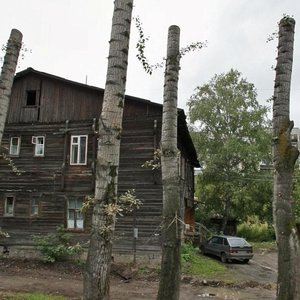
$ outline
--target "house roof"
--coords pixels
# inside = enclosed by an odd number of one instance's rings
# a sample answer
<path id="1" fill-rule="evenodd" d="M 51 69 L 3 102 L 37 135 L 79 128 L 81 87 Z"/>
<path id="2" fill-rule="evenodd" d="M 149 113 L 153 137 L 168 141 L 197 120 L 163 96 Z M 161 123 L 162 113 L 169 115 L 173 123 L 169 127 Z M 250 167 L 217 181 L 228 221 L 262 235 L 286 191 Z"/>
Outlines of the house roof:
<path id="1" fill-rule="evenodd" d="M 180 136 L 181 140 L 188 152 L 190 156 L 191 162 L 195 167 L 199 167 L 200 165 L 197 158 L 197 154 L 195 148 L 188 130 L 188 128 L 186 120 L 186 116 L 183 109 L 178 109 L 178 132 Z M 54 75 L 44 72 L 38 71 L 30 67 L 26 69 L 17 73 L 14 79 L 16 81 L 21 78 L 31 74 L 33 74 L 51 79 L 56 80 L 80 87 L 87 88 L 87 89 L 102 92 L 104 93 L 104 89 L 97 87 L 77 82 L 67 79 Z M 152 102 L 149 100 L 128 95 L 125 95 L 125 101 L 136 101 L 147 104 L 153 106 L 163 107 L 163 105 L 158 103 Z"/>

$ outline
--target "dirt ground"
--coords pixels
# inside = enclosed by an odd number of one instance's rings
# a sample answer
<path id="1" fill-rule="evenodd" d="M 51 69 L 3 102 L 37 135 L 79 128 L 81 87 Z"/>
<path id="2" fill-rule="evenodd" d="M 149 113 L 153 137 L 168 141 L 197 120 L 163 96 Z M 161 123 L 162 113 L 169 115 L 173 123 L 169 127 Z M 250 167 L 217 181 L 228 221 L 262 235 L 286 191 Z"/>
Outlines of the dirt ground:
<path id="1" fill-rule="evenodd" d="M 253 260 L 246 264 L 235 262 L 227 264 L 228 269 L 227 278 L 234 279 L 235 284 L 224 284 L 224 278 L 216 278 L 213 280 L 208 280 L 204 278 L 197 278 L 183 275 L 181 285 L 180 300 L 209 299 L 221 299 L 234 300 L 243 299 L 247 300 L 256 299 L 265 299 L 263 300 L 275 299 L 277 271 L 277 258 L 276 253 L 260 253 L 255 255 Z M 2 258 L 0 261 L 0 300 L 1 298 L 1 292 L 40 292 L 57 295 L 64 295 L 70 299 L 77 300 L 81 299 L 82 291 L 82 271 L 80 267 L 73 266 L 67 263 L 59 263 L 55 265 L 45 265 L 37 261 L 15 260 L 8 258 Z M 111 299 L 116 300 L 142 300 L 140 299 L 152 300 L 156 299 L 158 284 L 158 277 L 156 273 L 148 273 L 141 276 L 134 275 L 134 270 L 130 270 L 121 265 L 117 264 L 113 266 L 111 284 Z M 129 277 L 133 278 L 125 279 Z"/>

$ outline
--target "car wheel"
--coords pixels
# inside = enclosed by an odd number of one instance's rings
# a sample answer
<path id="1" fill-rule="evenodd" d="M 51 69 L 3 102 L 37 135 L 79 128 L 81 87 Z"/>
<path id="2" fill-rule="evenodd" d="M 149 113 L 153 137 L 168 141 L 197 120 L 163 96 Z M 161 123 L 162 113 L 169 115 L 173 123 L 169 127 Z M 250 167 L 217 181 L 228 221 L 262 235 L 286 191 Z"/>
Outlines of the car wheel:
<path id="1" fill-rule="evenodd" d="M 227 258 L 225 253 L 223 253 L 225 252 L 221 253 L 221 261 L 222 263 L 226 263 L 227 262 Z"/>
<path id="2" fill-rule="evenodd" d="M 244 259 L 243 261 L 246 265 L 249 261 L 249 259 Z"/>

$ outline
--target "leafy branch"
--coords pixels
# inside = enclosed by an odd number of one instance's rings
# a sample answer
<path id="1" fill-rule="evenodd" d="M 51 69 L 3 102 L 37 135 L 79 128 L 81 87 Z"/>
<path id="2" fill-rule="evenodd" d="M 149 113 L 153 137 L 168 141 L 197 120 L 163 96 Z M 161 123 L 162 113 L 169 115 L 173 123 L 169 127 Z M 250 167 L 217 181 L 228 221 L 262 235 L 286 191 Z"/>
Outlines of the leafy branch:
<path id="1" fill-rule="evenodd" d="M 142 166 L 143 168 L 147 168 L 152 170 L 156 170 L 161 168 L 161 149 L 156 149 L 154 152 L 153 159 L 146 161 Z"/>
<path id="2" fill-rule="evenodd" d="M 145 54 L 146 42 L 149 41 L 149 37 L 145 36 L 145 34 L 139 17 L 138 16 L 134 18 L 136 28 L 137 28 L 139 36 L 138 42 L 137 42 L 136 46 L 138 53 L 136 56 L 139 61 L 141 62 L 144 69 L 149 75 L 152 75 L 153 71 L 160 68 L 164 67 L 166 59 L 164 56 L 163 61 L 155 64 L 150 64 Z M 194 51 L 199 50 L 207 46 L 207 41 L 203 42 L 194 42 L 189 45 L 185 46 L 187 47 L 182 47 L 179 52 L 179 56 L 182 57 L 188 53 Z"/>
<path id="3" fill-rule="evenodd" d="M 13 161 L 7 154 L 2 151 L 1 153 L 0 151 L 0 158 L 3 158 L 7 163 L 10 168 L 11 166 L 11 169 L 15 174 L 19 176 L 23 173 L 25 172 L 23 171 L 22 171 L 16 167 Z M 2 147 L 2 148 L 6 149 L 3 147 Z"/>
<path id="4" fill-rule="evenodd" d="M 109 221 L 110 221 L 111 225 L 103 226 L 99 229 L 101 235 L 105 236 L 111 234 L 113 230 L 113 225 L 117 218 L 117 216 L 122 216 L 126 213 L 132 212 L 135 209 L 139 209 L 143 202 L 139 199 L 137 197 L 134 189 L 131 189 L 120 195 L 117 203 L 111 203 L 104 206 L 105 214 Z M 93 206 L 95 202 L 95 198 L 91 196 L 87 196 L 81 208 L 81 212 L 85 213 L 89 209 Z"/>
<path id="5" fill-rule="evenodd" d="M 29 49 L 22 41 L 20 53 L 18 60 L 19 60 L 18 65 L 19 65 L 20 60 L 24 60 L 26 55 L 26 54 L 30 53 L 30 54 L 32 53 L 32 49 Z M 5 54 L 7 51 L 7 44 L 2 44 L 1 48 L 1 52 L 3 52 Z M 0 56 L 0 62 L 3 62 L 4 58 L 4 56 Z"/>

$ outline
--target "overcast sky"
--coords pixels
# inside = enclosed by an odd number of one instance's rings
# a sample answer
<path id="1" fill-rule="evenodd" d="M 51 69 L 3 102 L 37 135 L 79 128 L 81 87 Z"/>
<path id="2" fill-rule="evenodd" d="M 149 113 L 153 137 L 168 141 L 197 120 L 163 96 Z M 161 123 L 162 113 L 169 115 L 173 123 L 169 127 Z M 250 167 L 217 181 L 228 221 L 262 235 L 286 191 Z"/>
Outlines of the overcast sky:
<path id="1" fill-rule="evenodd" d="M 181 47 L 197 41 L 207 41 L 207 47 L 199 51 L 189 54 L 182 59 L 179 83 L 179 107 L 187 110 L 186 103 L 196 87 L 208 82 L 214 75 L 228 72 L 232 67 L 242 73 L 243 77 L 257 87 L 259 103 L 266 104 L 266 100 L 272 96 L 275 73 L 272 68 L 276 63 L 277 40 L 267 43 L 267 38 L 279 28 L 277 24 L 284 14 L 295 17 L 296 26 L 291 94 L 291 119 L 295 121 L 296 126 L 300 128 L 300 0 L 184 0 L 135 0 L 133 16 L 139 16 L 143 24 L 144 32 L 150 38 L 146 46 L 146 54 L 151 64 L 160 62 L 166 53 L 167 30 L 170 25 L 178 25 L 181 29 Z M 23 32 L 23 41 L 26 47 L 32 50 L 32 53 L 25 53 L 25 58 L 20 62 L 17 72 L 30 67 L 38 70 L 79 82 L 91 85 L 104 88 L 113 8 L 113 0 L 1 0 L 3 9 L 0 20 L 0 45 L 5 44 L 13 27 Z M 138 37 L 136 28 L 132 22 L 129 65 L 126 92 L 130 95 L 147 99 L 162 104 L 163 94 L 163 70 L 159 70 L 151 76 L 145 73 L 137 60 L 135 47 Z"/>

